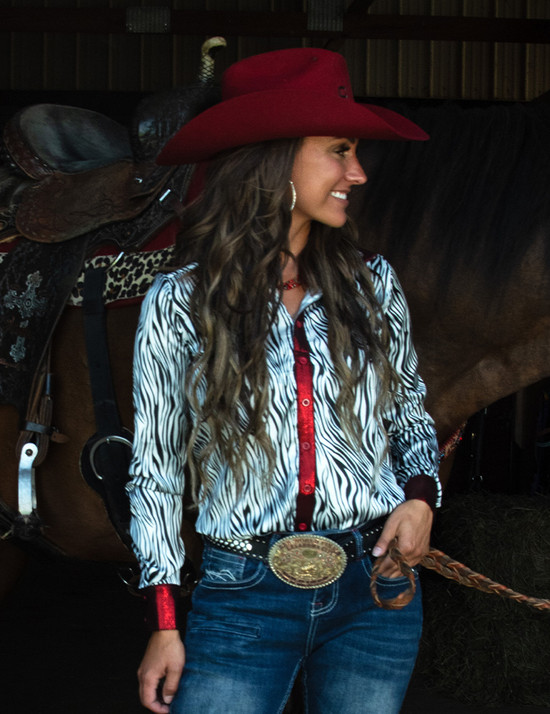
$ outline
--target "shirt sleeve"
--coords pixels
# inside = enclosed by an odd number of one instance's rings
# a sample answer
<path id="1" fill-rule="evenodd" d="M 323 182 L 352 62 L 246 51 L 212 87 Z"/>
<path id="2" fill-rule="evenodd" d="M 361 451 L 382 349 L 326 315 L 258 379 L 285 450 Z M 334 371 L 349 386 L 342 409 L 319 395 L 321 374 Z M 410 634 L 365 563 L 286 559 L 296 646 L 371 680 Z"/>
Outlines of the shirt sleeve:
<path id="1" fill-rule="evenodd" d="M 390 337 L 389 358 L 400 379 L 400 384 L 393 403 L 383 416 L 388 431 L 390 454 L 394 473 L 399 484 L 404 489 L 406 498 L 419 498 L 426 501 L 433 508 L 441 505 L 441 487 L 438 475 L 438 453 L 437 440 L 433 421 L 424 408 L 424 401 L 426 394 L 425 384 L 418 373 L 417 357 L 412 340 L 409 309 L 401 286 L 394 272 L 388 265 L 386 300 L 384 306 Z"/>
<path id="2" fill-rule="evenodd" d="M 180 535 L 184 484 L 185 444 L 187 425 L 187 408 L 184 389 L 185 375 L 188 364 L 187 336 L 190 325 L 185 325 L 185 315 L 176 299 L 178 284 L 174 274 L 157 276 L 144 300 L 137 329 L 134 356 L 134 385 L 135 431 L 133 456 L 130 467 L 131 480 L 127 487 L 132 515 L 130 530 L 141 571 L 140 588 L 155 585 L 178 584 L 185 556 L 184 545 Z"/>

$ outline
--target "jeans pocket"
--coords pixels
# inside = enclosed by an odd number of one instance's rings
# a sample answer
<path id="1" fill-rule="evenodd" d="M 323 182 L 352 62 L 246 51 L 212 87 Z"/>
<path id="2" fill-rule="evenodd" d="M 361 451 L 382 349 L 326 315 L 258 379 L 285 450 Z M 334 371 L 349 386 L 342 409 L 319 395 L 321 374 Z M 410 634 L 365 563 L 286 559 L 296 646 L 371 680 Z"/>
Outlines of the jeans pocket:
<path id="1" fill-rule="evenodd" d="M 393 578 L 389 578 L 378 574 L 376 581 L 376 590 L 378 595 L 381 600 L 391 600 L 412 587 L 408 577 L 404 576 L 400 576 Z M 362 561 L 363 567 L 370 583 L 373 569 L 373 564 L 370 557 L 365 557 Z M 417 568 L 413 568 L 415 588 L 418 590 L 420 586 Z"/>
<path id="2" fill-rule="evenodd" d="M 241 589 L 251 587 L 260 582 L 265 575 L 267 568 L 262 562 L 234 553 L 228 552 L 212 546 L 206 546 L 203 553 L 201 586 L 212 589 Z"/>

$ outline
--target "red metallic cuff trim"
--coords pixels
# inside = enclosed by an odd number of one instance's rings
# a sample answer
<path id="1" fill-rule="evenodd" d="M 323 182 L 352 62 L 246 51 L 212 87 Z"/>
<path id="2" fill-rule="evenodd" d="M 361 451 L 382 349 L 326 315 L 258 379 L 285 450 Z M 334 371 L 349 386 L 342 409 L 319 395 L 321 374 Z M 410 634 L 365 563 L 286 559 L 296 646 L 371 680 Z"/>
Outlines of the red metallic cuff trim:
<path id="1" fill-rule="evenodd" d="M 411 500 L 415 499 L 424 501 L 429 505 L 432 510 L 435 510 L 437 502 L 438 494 L 437 485 L 435 480 L 426 474 L 418 474 L 410 479 L 405 485 L 404 490 L 406 500 Z"/>
<path id="2" fill-rule="evenodd" d="M 143 592 L 146 605 L 146 609 L 145 622 L 148 630 L 152 631 L 178 629 L 177 622 L 177 608 L 176 604 L 179 596 L 179 586 L 175 585 L 156 585 L 145 588 Z"/>

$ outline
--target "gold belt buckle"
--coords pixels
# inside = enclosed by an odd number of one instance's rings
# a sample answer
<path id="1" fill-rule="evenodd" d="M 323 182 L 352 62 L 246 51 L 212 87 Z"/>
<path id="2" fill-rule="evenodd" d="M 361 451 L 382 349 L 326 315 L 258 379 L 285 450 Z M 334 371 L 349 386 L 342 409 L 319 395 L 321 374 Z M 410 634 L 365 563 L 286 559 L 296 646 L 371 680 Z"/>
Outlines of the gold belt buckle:
<path id="1" fill-rule="evenodd" d="M 286 536 L 276 542 L 270 549 L 268 556 L 269 565 L 276 576 L 286 583 L 298 588 L 311 589 L 324 586 L 335 582 L 344 572 L 347 562 L 347 556 L 342 547 L 328 538 L 316 535 L 300 534 L 291 536 Z"/>

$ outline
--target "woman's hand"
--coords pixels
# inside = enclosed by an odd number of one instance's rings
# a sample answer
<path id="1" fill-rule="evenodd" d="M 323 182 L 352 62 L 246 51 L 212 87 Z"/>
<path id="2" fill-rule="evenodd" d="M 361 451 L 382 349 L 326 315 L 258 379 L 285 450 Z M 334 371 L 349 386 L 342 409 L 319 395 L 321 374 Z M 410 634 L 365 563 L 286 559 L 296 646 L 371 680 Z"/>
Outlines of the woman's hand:
<path id="1" fill-rule="evenodd" d="M 144 657 L 138 670 L 138 676 L 140 687 L 140 699 L 143 706 L 158 714 L 165 714 L 169 712 L 171 702 L 177 690 L 182 671 L 185 663 L 185 650 L 178 630 L 163 630 L 152 633 Z M 160 689 L 159 686 L 163 677 L 165 680 Z"/>
<path id="2" fill-rule="evenodd" d="M 399 505 L 389 516 L 382 532 L 373 550 L 373 556 L 379 557 L 387 553 L 388 547 L 393 538 L 398 537 L 398 547 L 406 563 L 411 566 L 416 565 L 429 550 L 430 535 L 433 519 L 433 511 L 426 502 L 416 499 L 412 499 Z M 379 575 L 390 578 L 401 576 L 401 572 L 396 563 L 387 555 L 380 566 Z"/>

